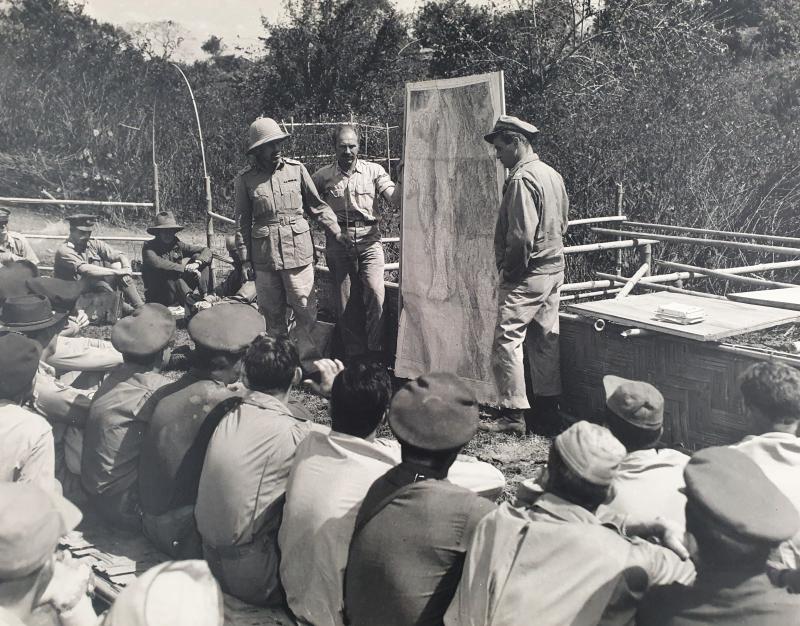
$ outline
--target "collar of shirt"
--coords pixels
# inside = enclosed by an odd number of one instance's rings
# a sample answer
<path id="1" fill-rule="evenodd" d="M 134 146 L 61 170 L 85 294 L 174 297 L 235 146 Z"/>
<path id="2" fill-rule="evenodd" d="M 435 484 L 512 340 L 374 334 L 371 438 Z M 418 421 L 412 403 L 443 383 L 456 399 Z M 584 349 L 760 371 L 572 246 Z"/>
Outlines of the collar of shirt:
<path id="1" fill-rule="evenodd" d="M 520 169 L 525 165 L 539 160 L 538 154 L 534 153 L 529 157 L 524 158 L 519 161 L 509 172 L 509 178 L 511 177 Z"/>
<path id="2" fill-rule="evenodd" d="M 348 177 L 352 176 L 355 173 L 364 173 L 364 166 L 360 159 L 356 158 L 351 171 L 349 172 L 342 169 L 338 162 L 338 160 L 334 162 L 334 166 L 336 170 L 342 175 Z"/>
<path id="3" fill-rule="evenodd" d="M 243 398 L 243 403 L 252 405 L 258 408 L 276 410 L 291 415 L 291 412 L 286 405 L 274 396 L 262 392 L 251 390 L 249 390 Z M 307 421 L 302 419 L 297 418 L 292 415 L 298 421 Z"/>
<path id="4" fill-rule="evenodd" d="M 263 166 L 261 162 L 256 159 L 254 162 L 254 168 L 265 173 L 271 173 L 275 171 L 279 170 L 283 168 L 285 164 L 284 158 L 280 156 L 274 168 L 270 167 L 268 168 Z"/>
<path id="5" fill-rule="evenodd" d="M 743 443 L 756 440 L 762 440 L 778 442 L 783 441 L 787 443 L 794 443 L 798 442 L 798 436 L 790 433 L 780 432 L 774 431 L 776 432 L 769 432 L 758 435 L 750 435 L 744 438 L 740 443 Z"/>
<path id="6" fill-rule="evenodd" d="M 378 438 L 371 441 L 352 435 L 331 430 L 328 434 L 313 433 L 314 436 L 325 437 L 329 441 L 328 445 L 332 445 L 348 453 L 383 461 L 394 466 L 400 463 L 400 447 L 397 441 Z"/>
<path id="7" fill-rule="evenodd" d="M 414 463 L 403 461 L 396 467 L 391 472 L 395 481 L 399 486 L 424 480 L 433 479 L 443 480 L 447 478 L 447 470 L 441 471 L 435 471 L 428 467 Z"/>
<path id="8" fill-rule="evenodd" d="M 568 522 L 585 523 L 597 525 L 601 525 L 600 519 L 594 514 L 583 507 L 568 501 L 552 493 L 546 492 L 539 498 L 531 508 L 534 513 L 543 515 L 559 521 Z"/>
<path id="9" fill-rule="evenodd" d="M 67 246 L 73 249 L 76 249 L 74 243 L 68 240 L 67 239 L 66 244 Z"/>

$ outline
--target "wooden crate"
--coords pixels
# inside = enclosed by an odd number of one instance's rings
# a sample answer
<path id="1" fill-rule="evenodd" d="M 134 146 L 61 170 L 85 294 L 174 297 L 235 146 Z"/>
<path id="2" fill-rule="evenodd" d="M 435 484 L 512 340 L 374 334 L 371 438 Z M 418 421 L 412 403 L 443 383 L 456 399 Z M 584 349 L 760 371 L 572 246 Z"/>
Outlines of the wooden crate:
<path id="1" fill-rule="evenodd" d="M 625 328 L 609 323 L 602 332 L 596 332 L 591 323 L 569 316 L 561 315 L 561 362 L 563 386 L 563 409 L 574 417 L 591 419 L 602 415 L 606 403 L 601 379 L 606 373 L 646 381 L 657 387 L 665 397 L 665 442 L 693 449 L 709 446 L 731 444 L 750 433 L 745 418 L 737 379 L 748 366 L 767 356 L 736 354 L 722 350 L 718 344 L 711 342 L 700 342 L 662 334 L 624 339 L 618 334 Z"/>

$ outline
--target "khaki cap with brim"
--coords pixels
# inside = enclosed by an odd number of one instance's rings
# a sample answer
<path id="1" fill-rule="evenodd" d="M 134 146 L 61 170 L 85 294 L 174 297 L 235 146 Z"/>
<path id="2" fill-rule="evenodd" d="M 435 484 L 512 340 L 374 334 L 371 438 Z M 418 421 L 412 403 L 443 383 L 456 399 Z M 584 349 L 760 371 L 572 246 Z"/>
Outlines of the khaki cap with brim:
<path id="1" fill-rule="evenodd" d="M 662 428 L 663 422 L 664 399 L 662 394 L 651 384 L 641 381 L 634 381 L 611 375 L 606 375 L 603 379 L 607 407 L 618 417 L 634 426 L 647 430 L 658 430 Z"/>
<path id="2" fill-rule="evenodd" d="M 189 335 L 196 344 L 210 350 L 235 354 L 246 350 L 255 338 L 266 330 L 264 317 L 253 307 L 239 303 L 225 303 L 201 311 L 194 316 L 188 326 Z"/>
<path id="3" fill-rule="evenodd" d="M 95 216 L 88 214 L 75 214 L 65 218 L 70 223 L 70 228 L 88 232 L 92 231 L 97 222 L 97 220 Z"/>
<path id="4" fill-rule="evenodd" d="M 282 130 L 278 124 L 273 118 L 263 117 L 255 120 L 250 126 L 248 130 L 247 141 L 248 146 L 246 152 L 249 153 L 259 146 L 270 142 L 283 141 L 291 135 Z"/>
<path id="5" fill-rule="evenodd" d="M 540 131 L 533 125 L 513 116 L 505 115 L 501 115 L 496 122 L 491 132 L 484 136 L 484 140 L 489 143 L 493 143 L 495 137 L 502 132 L 517 132 L 522 134 L 531 139 Z"/>
<path id="6" fill-rule="evenodd" d="M 135 310 L 132 314 L 121 319 L 114 325 L 111 336 L 111 342 L 114 348 L 123 354 L 127 354 L 135 356 L 147 356 L 163 350 L 171 341 L 176 331 L 176 321 L 166 306 L 156 303 L 148 303 Z"/>
<path id="7" fill-rule="evenodd" d="M 80 510 L 64 498 L 54 492 L 49 493 L 29 483 L 0 483 L 0 567 L 0 579 L 17 579 L 29 575 L 45 564 L 52 557 L 61 537 L 73 529 L 80 523 L 82 516 Z"/>
<path id="8" fill-rule="evenodd" d="M 616 476 L 619 464 L 627 454 L 625 447 L 617 440 L 609 430 L 604 427 L 585 421 L 579 421 L 571 426 L 557 437 L 554 444 L 565 464 L 574 472 L 588 482 L 602 486 L 607 486 L 611 484 Z"/>

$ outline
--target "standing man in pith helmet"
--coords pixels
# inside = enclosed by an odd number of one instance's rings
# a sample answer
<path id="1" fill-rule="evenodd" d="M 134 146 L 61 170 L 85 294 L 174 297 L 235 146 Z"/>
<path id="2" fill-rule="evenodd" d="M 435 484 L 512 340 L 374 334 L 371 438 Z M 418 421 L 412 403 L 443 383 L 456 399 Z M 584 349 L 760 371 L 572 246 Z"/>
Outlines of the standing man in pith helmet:
<path id="1" fill-rule="evenodd" d="M 304 368 L 321 356 L 311 334 L 316 319 L 317 307 L 314 289 L 313 244 L 306 215 L 318 219 L 329 236 L 348 248 L 353 243 L 342 231 L 332 210 L 320 197 L 308 171 L 300 162 L 281 155 L 281 145 L 288 136 L 272 118 L 260 118 L 251 124 L 248 132 L 247 153 L 253 156 L 253 164 L 238 175 L 235 182 L 235 199 L 237 219 L 236 244 L 245 274 L 251 277 L 254 272 L 259 307 L 266 320 L 267 331 L 272 335 L 287 334 L 287 305 L 294 313 L 295 325 L 293 332 Z"/>
<path id="2" fill-rule="evenodd" d="M 504 187 L 495 230 L 495 257 L 500 280 L 498 291 L 498 314 L 491 359 L 501 412 L 499 420 L 480 426 L 484 430 L 525 435 L 526 429 L 542 434 L 557 434 L 559 427 L 558 403 L 561 392 L 559 338 L 559 292 L 564 276 L 563 237 L 567 230 L 569 201 L 561 175 L 539 159 L 531 144 L 539 131 L 536 127 L 513 116 L 502 115 L 484 139 L 495 147 L 496 157 L 510 171 Z M 529 415 L 530 404 L 527 396 L 523 360 L 523 342 L 528 350 L 534 399 L 533 415 Z"/>

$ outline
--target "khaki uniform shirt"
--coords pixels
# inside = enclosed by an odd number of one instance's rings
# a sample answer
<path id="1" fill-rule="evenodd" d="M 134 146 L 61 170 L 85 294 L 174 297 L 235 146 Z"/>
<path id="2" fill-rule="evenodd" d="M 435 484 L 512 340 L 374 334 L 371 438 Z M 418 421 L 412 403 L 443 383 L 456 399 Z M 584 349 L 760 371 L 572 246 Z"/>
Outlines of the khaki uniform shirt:
<path id="1" fill-rule="evenodd" d="M 51 426 L 44 418 L 28 409 L 5 400 L 0 400 L 0 482 L 27 482 L 39 487 L 47 492 L 52 492 L 55 484 L 54 466 L 55 462 L 54 442 Z"/>
<path id="2" fill-rule="evenodd" d="M 26 238 L 22 235 L 16 232 L 8 231 L 6 241 L 0 240 L 0 264 L 4 265 L 8 265 L 15 261 L 24 259 L 32 262 L 38 266 L 39 260 Z"/>
<path id="3" fill-rule="evenodd" d="M 108 371 L 121 364 L 123 360 L 121 353 L 114 348 L 110 341 L 87 337 L 71 337 L 59 336 L 55 351 L 47 360 L 47 364 L 55 368 L 57 373 L 90 371 L 95 372 L 103 372 Z"/>
<path id="4" fill-rule="evenodd" d="M 320 197 L 310 176 L 303 164 L 293 159 L 281 158 L 273 171 L 267 171 L 256 165 L 244 170 L 235 180 L 235 198 L 237 229 L 236 234 L 237 249 L 242 261 L 251 261 L 257 269 L 272 270 L 292 269 L 309 265 L 313 260 L 313 243 L 308 222 L 305 215 L 318 219 L 329 234 L 336 237 L 341 231 L 333 211 Z"/>
<path id="5" fill-rule="evenodd" d="M 530 159 L 522 161 L 511 170 L 503 188 L 503 195 L 496 224 L 494 245 L 496 264 L 506 282 L 516 282 L 527 274 L 555 274 L 564 270 L 563 247 L 563 237 L 567 230 L 569 202 L 562 177 L 551 167 L 540 161 L 538 155 L 533 155 Z"/>
<path id="6" fill-rule="evenodd" d="M 394 189 L 395 185 L 383 167 L 373 162 L 357 159 L 351 173 L 344 172 L 336 162 L 321 168 L 314 173 L 312 178 L 320 195 L 331 207 L 340 223 L 346 223 L 351 220 L 364 220 L 371 221 L 378 218 L 379 196 L 388 190 Z"/>
<path id="7" fill-rule="evenodd" d="M 57 248 L 54 263 L 54 277 L 66 280 L 78 280 L 82 273 L 81 269 L 83 265 L 89 264 L 103 266 L 108 263 L 121 261 L 121 253 L 100 240 L 90 239 L 84 252 L 78 252 L 71 241 L 64 242 Z"/>

